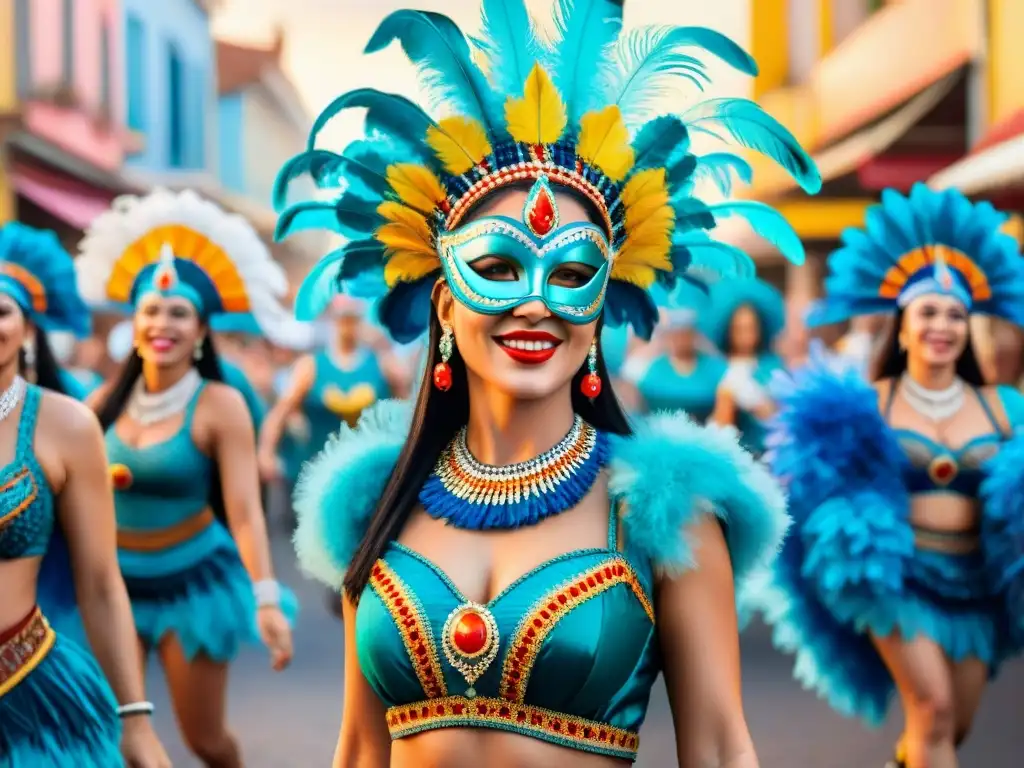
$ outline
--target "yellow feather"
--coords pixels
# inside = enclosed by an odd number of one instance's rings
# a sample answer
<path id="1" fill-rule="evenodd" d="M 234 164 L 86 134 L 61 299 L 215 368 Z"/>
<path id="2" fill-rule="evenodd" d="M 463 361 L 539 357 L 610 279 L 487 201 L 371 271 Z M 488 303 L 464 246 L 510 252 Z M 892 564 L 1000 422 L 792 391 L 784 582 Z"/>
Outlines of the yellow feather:
<path id="1" fill-rule="evenodd" d="M 656 270 L 668 271 L 672 268 L 670 256 L 671 246 L 671 235 L 674 225 L 674 212 L 670 204 L 664 169 L 649 169 L 637 173 L 624 187 L 620 196 L 625 209 L 625 223 L 626 237 L 616 257 L 612 277 L 646 287 L 654 281 Z"/>
<path id="2" fill-rule="evenodd" d="M 581 117 L 579 139 L 576 153 L 591 165 L 599 169 L 612 181 L 618 182 L 625 178 L 635 161 L 629 133 L 618 106 L 613 104 L 599 111 L 587 113 Z"/>
<path id="3" fill-rule="evenodd" d="M 491 153 L 492 149 L 485 128 L 477 121 L 467 117 L 455 116 L 440 120 L 436 127 L 431 125 L 427 130 L 426 137 L 427 143 L 448 172 L 455 176 L 464 174 Z"/>
<path id="4" fill-rule="evenodd" d="M 385 201 L 378 206 L 377 213 L 388 222 L 402 225 L 413 233 L 428 247 L 432 247 L 433 240 L 430 228 L 426 218 L 420 213 L 397 202 Z"/>
<path id="5" fill-rule="evenodd" d="M 390 251 L 396 252 L 405 251 L 430 254 L 437 258 L 436 250 L 432 246 L 429 240 L 424 242 L 419 233 L 400 223 L 388 223 L 379 228 L 374 237 Z"/>
<path id="6" fill-rule="evenodd" d="M 416 251 L 396 251 L 385 264 L 384 275 L 387 284 L 390 288 L 399 282 L 413 282 L 428 275 L 441 267 L 436 251 L 428 254 Z"/>
<path id="7" fill-rule="evenodd" d="M 617 260 L 612 270 L 611 279 L 629 283 L 648 290 L 655 281 L 656 277 L 656 273 L 654 269 L 647 266 L 632 264 L 621 264 Z"/>
<path id="8" fill-rule="evenodd" d="M 386 178 L 395 193 L 405 205 L 425 214 L 431 213 L 446 196 L 441 182 L 428 168 L 414 164 L 400 163 L 389 166 L 386 171 Z"/>
<path id="9" fill-rule="evenodd" d="M 505 106 L 505 114 L 509 133 L 515 141 L 532 144 L 552 144 L 561 139 L 568 122 L 565 104 L 547 72 L 536 62 L 524 85 L 524 96 L 519 99 L 508 99 Z"/>

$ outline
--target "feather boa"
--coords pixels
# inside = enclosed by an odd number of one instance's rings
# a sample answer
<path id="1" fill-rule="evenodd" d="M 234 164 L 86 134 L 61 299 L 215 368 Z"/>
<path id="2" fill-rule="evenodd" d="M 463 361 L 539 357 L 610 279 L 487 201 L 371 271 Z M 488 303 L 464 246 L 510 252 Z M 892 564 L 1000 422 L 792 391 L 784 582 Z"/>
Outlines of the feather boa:
<path id="1" fill-rule="evenodd" d="M 676 574 L 693 566 L 692 550 L 682 529 L 708 510 L 722 520 L 738 584 L 763 569 L 774 559 L 788 524 L 783 494 L 764 469 L 739 447 L 733 430 L 700 427 L 681 415 L 657 415 L 637 425 L 635 436 L 614 438 L 610 466 L 610 490 L 613 497 L 627 503 L 623 523 L 630 549 L 649 558 L 660 571 Z M 341 586 L 347 566 L 360 542 L 407 435 L 411 410 L 408 404 L 385 400 L 366 411 L 355 430 L 343 425 L 318 457 L 305 466 L 294 495 L 298 524 L 294 540 L 301 567 L 306 574 L 336 588 Z"/>

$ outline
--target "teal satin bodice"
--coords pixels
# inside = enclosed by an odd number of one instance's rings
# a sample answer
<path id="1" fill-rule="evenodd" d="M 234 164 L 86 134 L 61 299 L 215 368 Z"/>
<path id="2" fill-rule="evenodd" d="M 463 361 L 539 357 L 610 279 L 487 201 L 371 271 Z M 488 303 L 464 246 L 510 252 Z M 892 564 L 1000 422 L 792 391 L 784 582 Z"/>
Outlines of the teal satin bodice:
<path id="1" fill-rule="evenodd" d="M 349 370 L 340 368 L 325 350 L 315 355 L 315 375 L 314 382 L 304 402 L 303 409 L 310 425 L 310 448 L 315 452 L 320 450 L 329 435 L 337 430 L 342 421 L 354 426 L 363 410 L 379 400 L 390 398 L 390 389 L 375 355 L 368 348 L 358 351 L 354 364 Z"/>
<path id="2" fill-rule="evenodd" d="M 700 353 L 696 358 L 694 369 L 685 375 L 675 368 L 667 355 L 655 359 L 638 382 L 637 387 L 649 411 L 674 410 L 683 410 L 696 421 L 702 423 L 708 419 L 714 410 L 717 388 L 726 370 L 726 362 L 721 357 Z"/>
<path id="3" fill-rule="evenodd" d="M 0 471 L 0 560 L 11 560 L 45 555 L 55 527 L 54 498 L 48 482 L 34 454 L 33 442 L 42 390 L 28 383 L 18 429 L 14 459 Z"/>
<path id="4" fill-rule="evenodd" d="M 654 574 L 649 562 L 616 550 L 613 536 L 608 547 L 575 551 L 549 560 L 521 577 L 483 606 L 493 617 L 498 650 L 479 679 L 470 684 L 447 654 L 446 622 L 460 606 L 472 605 L 431 561 L 399 543 L 392 543 L 377 565 L 358 606 L 356 626 L 357 653 L 364 676 L 387 707 L 390 730 L 395 738 L 443 726 L 494 727 L 518 732 L 573 748 L 635 760 L 637 733 L 645 717 L 651 688 L 660 670 L 652 602 Z"/>

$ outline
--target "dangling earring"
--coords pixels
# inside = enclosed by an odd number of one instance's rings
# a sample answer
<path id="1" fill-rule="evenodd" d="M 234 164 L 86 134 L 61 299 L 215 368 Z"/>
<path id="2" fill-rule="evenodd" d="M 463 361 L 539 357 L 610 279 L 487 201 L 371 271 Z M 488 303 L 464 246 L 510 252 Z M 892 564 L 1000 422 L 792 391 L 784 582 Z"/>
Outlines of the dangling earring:
<path id="1" fill-rule="evenodd" d="M 583 377 L 580 387 L 582 394 L 592 400 L 599 396 L 602 390 L 602 381 L 597 372 L 597 338 L 595 337 L 590 347 L 587 360 L 589 372 Z"/>
<path id="2" fill-rule="evenodd" d="M 35 349 L 34 345 L 30 340 L 26 340 L 23 344 L 22 348 L 24 355 L 24 360 L 25 366 L 30 368 L 34 366 L 36 359 Z"/>
<path id="3" fill-rule="evenodd" d="M 201 338 L 196 341 L 194 346 L 193 357 L 195 361 L 199 361 L 203 355 L 203 339 Z"/>
<path id="4" fill-rule="evenodd" d="M 442 335 L 439 341 L 439 350 L 441 357 L 441 362 L 435 365 L 433 372 L 433 381 L 435 388 L 443 392 L 448 391 L 452 385 L 452 374 L 451 369 L 448 363 L 453 351 L 453 333 L 451 327 L 447 325 L 442 325 Z"/>

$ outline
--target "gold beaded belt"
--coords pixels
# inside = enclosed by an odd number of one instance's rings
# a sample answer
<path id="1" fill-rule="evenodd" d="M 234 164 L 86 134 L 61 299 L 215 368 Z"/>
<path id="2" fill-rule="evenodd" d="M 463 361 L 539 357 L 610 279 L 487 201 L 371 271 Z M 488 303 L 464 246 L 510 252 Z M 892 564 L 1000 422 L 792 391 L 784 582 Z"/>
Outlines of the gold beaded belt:
<path id="1" fill-rule="evenodd" d="M 26 677 L 42 661 L 53 646 L 56 636 L 38 607 L 34 607 L 28 617 L 0 635 L 0 697 L 4 696 Z"/>
<path id="2" fill-rule="evenodd" d="M 540 708 L 495 698 L 450 696 L 389 708 L 386 715 L 391 738 L 398 739 L 425 731 L 447 727 L 487 727 L 517 733 L 574 748 L 635 760 L 639 744 L 639 737 L 637 733 L 593 721 Z"/>
<path id="3" fill-rule="evenodd" d="M 119 549 L 140 552 L 153 552 L 171 548 L 187 541 L 202 532 L 214 522 L 214 515 L 211 509 L 207 509 L 174 525 L 165 528 L 150 530 L 134 530 L 118 529 L 117 534 L 117 545 Z"/>

